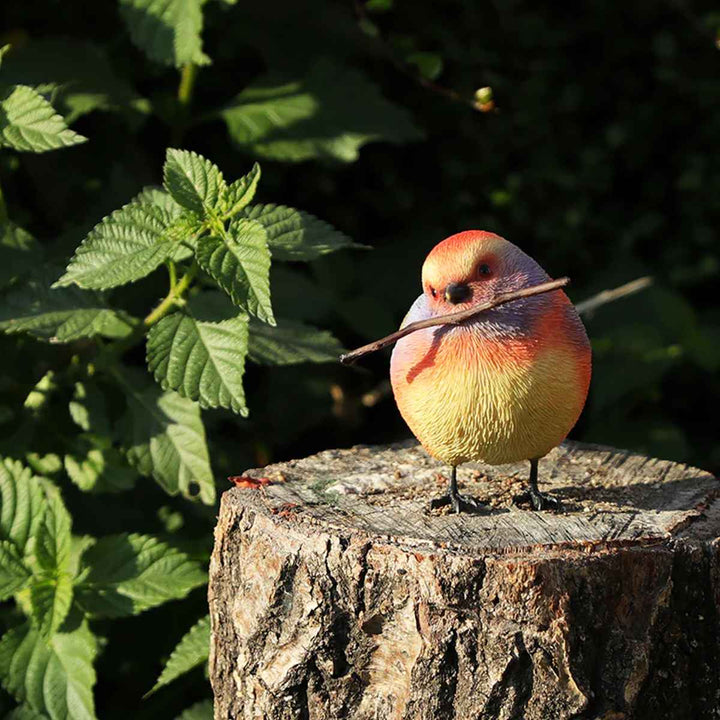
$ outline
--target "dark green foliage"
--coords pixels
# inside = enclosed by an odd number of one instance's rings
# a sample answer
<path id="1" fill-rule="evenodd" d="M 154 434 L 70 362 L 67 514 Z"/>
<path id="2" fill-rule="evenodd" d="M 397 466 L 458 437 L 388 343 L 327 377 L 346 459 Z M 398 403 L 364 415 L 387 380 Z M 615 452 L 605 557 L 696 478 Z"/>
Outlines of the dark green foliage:
<path id="1" fill-rule="evenodd" d="M 719 258 L 720 173 L 714 159 L 720 122 L 720 84 L 715 73 L 717 14 L 706 2 L 689 8 L 645 0 L 560 6 L 470 3 L 325 2 L 310 13 L 303 3 L 273 0 L 253 5 L 225 0 L 124 0 L 92 6 L 69 0 L 55 13 L 43 2 L 6 3 L 0 70 L 0 548 L 0 715 L 18 718 L 210 718 L 209 688 L 201 670 L 207 656 L 208 620 L 204 586 L 217 498 L 227 476 L 262 463 L 350 443 L 394 440 L 408 435 L 387 392 L 387 356 L 368 357 L 363 372 L 330 364 L 344 346 L 360 345 L 395 329 L 420 290 L 420 266 L 429 249 L 445 236 L 468 227 L 492 230 L 519 244 L 554 276 L 571 275 L 575 301 L 648 274 L 654 286 L 585 315 L 596 367 L 590 401 L 575 436 L 719 469 L 720 454 L 707 417 L 720 400 Z"/>

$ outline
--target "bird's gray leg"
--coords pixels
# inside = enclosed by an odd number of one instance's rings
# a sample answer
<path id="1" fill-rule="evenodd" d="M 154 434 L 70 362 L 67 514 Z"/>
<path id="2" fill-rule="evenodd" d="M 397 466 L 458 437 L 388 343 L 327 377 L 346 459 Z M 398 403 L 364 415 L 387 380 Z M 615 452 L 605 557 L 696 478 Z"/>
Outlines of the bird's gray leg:
<path id="1" fill-rule="evenodd" d="M 550 509 L 558 511 L 562 511 L 562 505 L 559 500 L 549 495 L 540 492 L 537 485 L 538 471 L 538 466 L 539 458 L 530 459 L 530 465 L 529 488 L 528 495 L 531 506 L 534 510 L 541 510 Z"/>
<path id="2" fill-rule="evenodd" d="M 451 466 L 450 478 L 447 495 L 441 498 L 434 499 L 431 503 L 431 508 L 437 508 L 445 505 L 450 504 L 455 513 L 476 513 L 482 511 L 486 505 L 473 497 L 462 495 L 458 492 L 457 481 L 457 466 Z"/>

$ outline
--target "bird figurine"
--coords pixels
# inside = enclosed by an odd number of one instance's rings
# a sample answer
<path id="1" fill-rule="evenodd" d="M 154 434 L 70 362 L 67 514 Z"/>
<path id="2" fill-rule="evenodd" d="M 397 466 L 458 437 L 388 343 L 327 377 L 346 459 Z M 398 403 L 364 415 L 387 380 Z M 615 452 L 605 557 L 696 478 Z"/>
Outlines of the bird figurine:
<path id="1" fill-rule="evenodd" d="M 537 490 L 538 460 L 563 441 L 578 420 L 587 396 L 591 373 L 591 351 L 586 332 L 575 308 L 561 289 L 499 305 L 458 325 L 442 325 L 418 330 L 399 340 L 393 350 L 390 369 L 391 385 L 400 414 L 428 453 L 451 466 L 448 496 L 435 504 L 449 504 L 455 512 L 477 512 L 483 505 L 476 499 L 458 494 L 457 468 L 468 461 L 481 461 L 493 465 L 529 460 L 530 466 L 528 497 L 533 510 L 560 509 L 559 501 Z M 514 244 L 491 232 L 465 231 L 448 237 L 433 248 L 422 265 L 422 294 L 416 299 L 401 326 L 464 309 L 507 293 L 548 281 L 549 277 L 542 267 Z"/>

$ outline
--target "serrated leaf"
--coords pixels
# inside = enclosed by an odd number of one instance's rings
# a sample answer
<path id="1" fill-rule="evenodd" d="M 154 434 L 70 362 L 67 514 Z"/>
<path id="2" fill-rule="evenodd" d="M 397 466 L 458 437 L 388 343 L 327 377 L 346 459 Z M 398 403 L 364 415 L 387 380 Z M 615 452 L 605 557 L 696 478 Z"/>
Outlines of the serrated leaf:
<path id="1" fill-rule="evenodd" d="M 377 140 L 403 142 L 422 138 L 404 110 L 387 101 L 367 78 L 357 71 L 328 60 L 320 60 L 302 80 L 274 77 L 268 77 L 247 87 L 221 113 L 234 143 L 256 155 L 282 161 L 301 161 L 314 158 L 328 158 L 348 162 L 356 160 L 363 144 Z"/>
<path id="2" fill-rule="evenodd" d="M 37 712 L 27 705 L 21 705 L 17 707 L 7 715 L 5 720 L 48 720 L 48 716 Z"/>
<path id="3" fill-rule="evenodd" d="M 174 224 L 182 220 L 173 210 L 136 199 L 103 219 L 88 235 L 77 249 L 64 274 L 52 287 L 62 287 L 75 284 L 84 289 L 107 289 L 135 281 L 149 274 L 167 259 L 174 258 L 178 248 L 179 238 Z"/>
<path id="4" fill-rule="evenodd" d="M 251 202 L 255 195 L 256 191 L 261 175 L 261 169 L 259 164 L 255 163 L 250 172 L 231 184 L 227 189 L 224 195 L 224 217 L 231 217 L 235 215 Z"/>
<path id="5" fill-rule="evenodd" d="M 194 242 L 194 235 L 201 229 L 201 221 L 194 213 L 190 213 L 177 203 L 167 191 L 160 187 L 149 186 L 145 188 L 133 199 L 132 203 L 155 206 L 161 208 L 171 220 L 166 232 L 167 239 L 178 243 L 177 248 L 173 255 L 173 260 L 180 261 L 192 257 L 193 253 L 191 247 Z"/>
<path id="6" fill-rule="evenodd" d="M 76 37 L 71 42 L 64 38 L 43 38 L 31 37 L 28 42 L 15 49 L 3 69 L 4 83 L 31 86 L 46 96 L 52 95 L 54 106 L 60 110 L 68 123 L 86 113 L 97 110 L 128 112 L 130 108 L 138 108 L 142 105 L 141 100 L 132 87 L 114 71 L 103 48 L 88 42 L 82 42 Z"/>
<path id="7" fill-rule="evenodd" d="M 213 702 L 210 700 L 206 700 L 194 704 L 181 713 L 177 718 L 177 720 L 213 720 L 214 716 L 214 711 Z"/>
<path id="8" fill-rule="evenodd" d="M 215 499 L 215 485 L 211 470 L 204 428 L 198 404 L 172 391 L 162 392 L 158 386 L 148 380 L 145 373 L 130 373 L 126 371 L 120 376 L 129 407 L 121 424 L 128 460 L 142 475 L 151 476 L 171 495 L 180 493 L 189 498 L 197 495 L 205 504 L 212 504 Z"/>
<path id="9" fill-rule="evenodd" d="M 35 536 L 43 519 L 44 496 L 39 478 L 34 477 L 29 469 L 24 467 L 19 462 L 8 459 L 0 459 L 0 540 L 8 540 L 15 544 L 21 554 L 25 554 L 29 539 Z"/>
<path id="10" fill-rule="evenodd" d="M 151 691 L 152 692 L 170 683 L 182 675 L 208 660 L 210 639 L 210 616 L 205 616 L 198 621 L 183 637 L 172 652 L 163 670 Z"/>
<path id="11" fill-rule="evenodd" d="M 86 622 L 76 623 L 71 627 L 64 627 L 47 641 L 28 623 L 10 630 L 0 639 L 0 677 L 6 690 L 31 710 L 48 716 L 55 720 L 95 720 L 95 714 L 92 690 L 96 679 L 93 664 L 97 651 L 96 641 Z"/>
<path id="12" fill-rule="evenodd" d="M 157 206 L 167 213 L 167 217 L 172 221 L 178 219 L 183 212 L 183 207 L 176 202 L 170 194 L 165 189 L 155 186 L 147 186 L 130 202 L 147 205 Z"/>
<path id="13" fill-rule="evenodd" d="M 59 490 L 48 483 L 45 487 L 45 510 L 43 520 L 38 529 L 35 546 L 35 558 L 41 571 L 54 575 L 58 573 L 67 571 L 69 565 L 71 550 L 71 518 L 62 500 Z"/>
<path id="14" fill-rule="evenodd" d="M 199 215 L 203 215 L 210 211 L 214 211 L 220 209 L 220 202 L 228 190 L 222 174 L 218 167 L 205 158 L 193 152 L 175 149 L 167 149 L 166 160 L 163 168 L 164 186 L 176 202 Z"/>
<path id="15" fill-rule="evenodd" d="M 350 238 L 327 223 L 308 213 L 285 206 L 272 204 L 255 204 L 244 209 L 243 216 L 260 224 L 266 229 L 268 245 L 274 259 L 288 261 L 311 260 L 328 253 L 345 248 L 363 246 L 352 242 Z"/>
<path id="16" fill-rule="evenodd" d="M 151 328 L 148 335 L 147 350 L 148 368 L 164 389 L 174 389 L 184 397 L 199 401 L 202 407 L 225 407 L 246 416 L 247 410 L 242 382 L 248 338 L 248 322 L 246 317 L 242 316 L 219 322 L 202 322 L 185 312 L 176 312 L 167 316 Z"/>
<path id="17" fill-rule="evenodd" d="M 82 581 L 84 574 L 80 574 L 80 566 L 82 555 L 91 547 L 95 544 L 96 538 L 85 535 L 81 536 L 73 535 L 72 540 L 71 558 L 69 566 L 69 575 L 78 583 Z"/>
<path id="18" fill-rule="evenodd" d="M 86 141 L 86 138 L 69 129 L 61 115 L 56 113 L 51 104 L 41 95 L 32 88 L 24 85 L 16 85 L 0 93 L 0 147 L 8 147 L 18 151 L 36 152 L 37 153 L 78 144 Z"/>
<path id="19" fill-rule="evenodd" d="M 50 475 L 59 472 L 62 468 L 62 461 L 59 455 L 52 453 L 41 454 L 33 452 L 27 452 L 24 457 L 26 461 L 33 471 L 43 476 Z"/>
<path id="20" fill-rule="evenodd" d="M 7 540 L 2 540 L 0 543 L 0 601 L 4 601 L 15 593 L 22 589 L 27 583 L 31 576 L 31 572 L 23 562 L 23 558 L 17 546 L 13 543 Z"/>
<path id="21" fill-rule="evenodd" d="M 133 329 L 132 317 L 122 311 L 116 311 L 106 306 L 104 300 L 95 293 L 84 293 L 75 288 L 51 289 L 50 284 L 56 275 L 45 268 L 5 295 L 0 306 L 0 331 L 11 333 L 25 332 L 41 340 L 57 343 L 66 343 L 85 337 L 101 336 L 113 338 L 126 337 Z"/>
<path id="22" fill-rule="evenodd" d="M 185 597 L 191 590 L 204 584 L 207 579 L 205 572 L 185 554 L 151 536 L 135 534 L 123 534 L 101 538 L 83 554 L 81 565 L 88 570 L 83 573 L 83 579 L 76 587 L 76 595 L 79 603 L 87 613 L 94 617 L 118 617 L 137 614 L 168 601 Z"/>
<path id="23" fill-rule="evenodd" d="M 73 580 L 67 572 L 61 572 L 54 577 L 48 576 L 34 578 L 30 586 L 30 604 L 33 622 L 42 636 L 48 637 L 55 633 L 66 617 L 71 607 L 73 596 Z"/>
<path id="24" fill-rule="evenodd" d="M 336 362 L 343 349 L 339 341 L 328 332 L 319 330 L 311 326 L 298 322 L 284 320 L 279 322 L 276 328 L 254 321 L 250 323 L 249 357 L 252 362 L 265 365 L 283 365 L 307 362 Z"/>
<path id="25" fill-rule="evenodd" d="M 178 68 L 189 63 L 200 65 L 209 64 L 209 59 L 202 51 L 202 42 L 201 35 L 203 23 L 202 8 L 202 0 L 120 0 L 120 8 L 121 14 L 129 30 L 132 41 L 153 61 L 166 65 L 173 65 Z"/>
<path id="26" fill-rule="evenodd" d="M 138 474 L 123 462 L 119 453 L 112 448 L 102 449 L 98 447 L 86 447 L 84 453 L 78 452 L 83 449 L 79 447 L 77 451 L 64 456 L 64 467 L 71 480 L 84 492 L 107 493 L 116 493 L 131 489 L 134 485 Z"/>
<path id="27" fill-rule="evenodd" d="M 200 265 L 231 298 L 236 305 L 270 324 L 275 324 L 270 298 L 269 273 L 271 258 L 267 243 L 267 236 L 261 224 L 240 218 L 232 222 L 228 231 L 221 235 L 206 235 L 200 237 L 195 254 Z"/>

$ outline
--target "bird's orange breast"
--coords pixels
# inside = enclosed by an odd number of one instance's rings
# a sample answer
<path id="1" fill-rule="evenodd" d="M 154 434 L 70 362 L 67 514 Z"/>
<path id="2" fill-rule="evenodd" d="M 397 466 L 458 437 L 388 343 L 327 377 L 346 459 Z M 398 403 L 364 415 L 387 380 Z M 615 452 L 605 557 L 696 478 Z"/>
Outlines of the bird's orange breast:
<path id="1" fill-rule="evenodd" d="M 514 334 L 484 333 L 481 325 L 433 327 L 413 333 L 397 343 L 391 362 L 391 381 L 397 404 L 404 419 L 428 452 L 453 466 L 473 459 L 498 464 L 541 457 L 564 439 L 577 421 L 586 399 L 590 377 L 590 348 L 582 322 L 564 293 L 555 293 L 542 312 L 534 317 L 525 330 Z"/>

